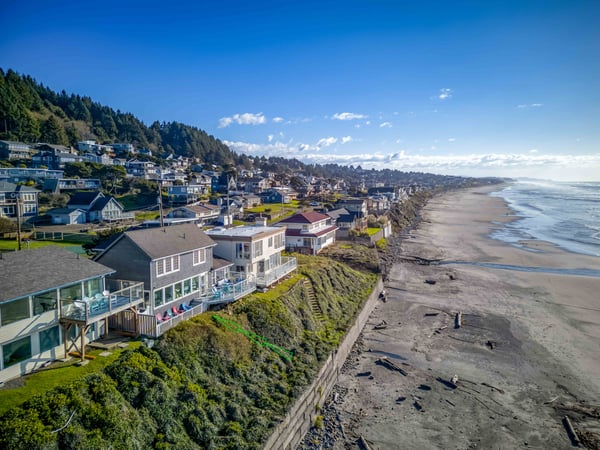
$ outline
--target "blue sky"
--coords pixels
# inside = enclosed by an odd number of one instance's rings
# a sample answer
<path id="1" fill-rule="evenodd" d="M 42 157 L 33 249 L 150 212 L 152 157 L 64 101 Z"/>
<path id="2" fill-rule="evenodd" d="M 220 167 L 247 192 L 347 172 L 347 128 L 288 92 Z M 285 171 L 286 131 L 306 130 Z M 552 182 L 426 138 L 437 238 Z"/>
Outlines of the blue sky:
<path id="1" fill-rule="evenodd" d="M 596 1 L 393 1 L 389 0 L 165 2 L 161 1 L 47 2 L 7 0 L 0 18 L 0 67 L 27 74 L 55 90 L 86 95 L 103 104 L 132 113 L 148 124 L 154 121 L 178 121 L 204 129 L 238 152 L 300 158 L 304 162 L 352 164 L 360 166 L 474 176 L 531 176 L 558 180 L 600 180 L 600 4 Z"/>

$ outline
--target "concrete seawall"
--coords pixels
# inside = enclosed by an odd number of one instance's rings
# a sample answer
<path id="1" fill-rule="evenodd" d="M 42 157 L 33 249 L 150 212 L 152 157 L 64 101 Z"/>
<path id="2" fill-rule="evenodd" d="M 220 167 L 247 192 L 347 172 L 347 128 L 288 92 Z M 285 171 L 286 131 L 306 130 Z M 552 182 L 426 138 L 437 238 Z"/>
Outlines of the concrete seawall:
<path id="1" fill-rule="evenodd" d="M 383 288 L 383 283 L 380 277 L 365 304 L 337 349 L 331 352 L 312 383 L 298 399 L 287 413 L 282 421 L 276 428 L 264 446 L 264 450 L 282 450 L 293 449 L 300 441 L 313 424 L 316 417 L 319 413 L 318 409 L 322 406 L 338 379 L 339 372 L 378 301 L 379 295 Z"/>

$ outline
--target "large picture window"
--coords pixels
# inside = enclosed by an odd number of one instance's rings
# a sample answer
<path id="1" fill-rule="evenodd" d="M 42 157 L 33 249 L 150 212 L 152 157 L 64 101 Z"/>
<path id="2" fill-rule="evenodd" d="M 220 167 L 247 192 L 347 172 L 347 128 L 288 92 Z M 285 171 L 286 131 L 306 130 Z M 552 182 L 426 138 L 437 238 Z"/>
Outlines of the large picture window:
<path id="1" fill-rule="evenodd" d="M 0 305 L 0 311 L 1 325 L 4 326 L 30 317 L 29 304 L 29 297 L 27 297 Z"/>
<path id="2" fill-rule="evenodd" d="M 60 296 L 61 300 L 73 300 L 82 299 L 82 289 L 81 282 L 73 285 L 65 287 L 60 289 Z"/>
<path id="3" fill-rule="evenodd" d="M 102 291 L 101 282 L 101 278 L 97 278 L 89 280 L 88 280 L 84 282 L 85 290 L 85 295 L 89 297 L 93 297 L 95 294 L 103 292 Z"/>
<path id="4" fill-rule="evenodd" d="M 163 304 L 164 302 L 163 290 L 161 289 L 159 289 L 154 291 L 154 303 L 155 307 L 157 307 Z"/>
<path id="5" fill-rule="evenodd" d="M 52 349 L 60 345 L 59 326 L 56 326 L 51 328 L 44 330 L 39 333 L 40 347 L 40 352 L 44 352 Z"/>
<path id="6" fill-rule="evenodd" d="M 57 291 L 55 290 L 50 291 L 34 295 L 33 298 L 33 305 L 34 315 L 38 315 L 44 312 L 58 309 L 57 308 Z"/>
<path id="7" fill-rule="evenodd" d="M 31 358 L 31 340 L 30 336 L 26 336 L 26 337 L 10 343 L 6 344 L 2 346 L 3 354 L 3 367 L 6 368 L 27 359 Z"/>

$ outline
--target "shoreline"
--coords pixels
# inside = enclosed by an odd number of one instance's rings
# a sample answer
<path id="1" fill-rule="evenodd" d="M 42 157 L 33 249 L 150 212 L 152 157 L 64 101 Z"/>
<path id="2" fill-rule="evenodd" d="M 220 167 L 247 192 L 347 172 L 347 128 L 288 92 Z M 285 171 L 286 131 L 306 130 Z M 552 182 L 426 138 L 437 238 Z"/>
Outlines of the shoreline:
<path id="1" fill-rule="evenodd" d="M 326 410 L 326 426 L 340 429 L 345 438 L 323 448 L 359 448 L 357 441 L 361 436 L 378 448 L 571 448 L 569 437 L 560 423 L 567 412 L 577 429 L 600 433 L 600 429 L 585 417 L 568 409 L 573 405 L 598 405 L 600 400 L 600 303 L 596 300 L 600 287 L 600 278 L 559 273 L 522 272 L 474 265 L 448 264 L 441 265 L 400 262 L 391 267 L 386 287 L 388 301 L 377 306 L 346 363 Z M 527 242 L 534 252 L 490 237 L 491 232 L 514 217 L 504 199 L 487 195 L 498 190 L 498 185 L 445 193 L 432 199 L 423 210 L 421 224 L 401 241 L 402 255 L 445 261 L 485 262 L 526 267 L 549 267 L 553 268 L 598 267 L 599 258 L 569 252 L 544 241 Z M 405 370 L 406 376 L 382 366 L 378 361 L 384 356 Z M 461 311 L 464 325 L 454 329 L 455 314 Z M 454 390 L 446 383 L 455 375 L 459 378 Z"/>

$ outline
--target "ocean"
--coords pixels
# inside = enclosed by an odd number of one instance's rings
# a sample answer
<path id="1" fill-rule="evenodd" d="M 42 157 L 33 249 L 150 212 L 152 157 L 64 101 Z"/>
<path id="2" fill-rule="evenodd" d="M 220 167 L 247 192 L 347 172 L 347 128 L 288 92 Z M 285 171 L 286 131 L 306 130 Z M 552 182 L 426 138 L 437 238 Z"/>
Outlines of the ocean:
<path id="1" fill-rule="evenodd" d="M 491 237 L 517 246 L 519 241 L 535 239 L 549 242 L 571 252 L 600 257 L 600 182 L 560 182 L 520 180 L 499 191 L 489 194 L 505 199 L 518 218 L 492 233 Z"/>

